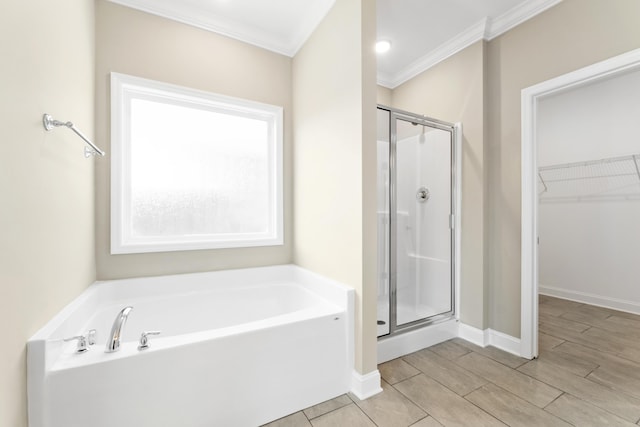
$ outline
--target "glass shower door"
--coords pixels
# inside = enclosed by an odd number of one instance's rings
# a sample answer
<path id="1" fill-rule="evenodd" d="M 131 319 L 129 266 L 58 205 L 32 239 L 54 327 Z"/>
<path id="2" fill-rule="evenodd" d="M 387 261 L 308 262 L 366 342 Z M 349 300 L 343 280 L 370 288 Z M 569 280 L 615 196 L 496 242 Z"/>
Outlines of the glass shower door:
<path id="1" fill-rule="evenodd" d="M 413 329 L 454 315 L 455 249 L 454 214 L 455 210 L 455 137 L 456 129 L 454 125 L 379 105 L 377 121 L 377 173 L 378 271 L 377 286 L 378 304 L 377 331 L 379 337 Z"/>
<path id="2" fill-rule="evenodd" d="M 452 141 L 453 133 L 451 129 L 408 116 L 391 113 L 391 166 L 395 173 L 395 181 L 391 193 L 391 265 L 392 315 L 392 329 L 407 327 L 438 315 L 453 312 L 453 291 L 452 256 L 453 240 Z"/>
<path id="3" fill-rule="evenodd" d="M 377 280 L 377 336 L 389 335 L 390 329 L 390 275 L 389 271 L 390 257 L 390 227 L 389 212 L 390 172 L 389 165 L 390 143 L 390 110 L 377 109 L 377 233 L 378 237 L 377 256 L 378 273 Z"/>

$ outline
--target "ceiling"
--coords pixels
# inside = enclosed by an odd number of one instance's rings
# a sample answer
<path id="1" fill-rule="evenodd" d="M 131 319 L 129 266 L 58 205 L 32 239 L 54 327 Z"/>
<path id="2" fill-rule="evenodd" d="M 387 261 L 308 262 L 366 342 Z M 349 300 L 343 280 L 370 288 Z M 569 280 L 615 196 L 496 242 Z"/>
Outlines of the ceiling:
<path id="1" fill-rule="evenodd" d="M 556 4 L 562 0 L 377 0 L 377 26 L 378 38 L 392 41 L 391 51 L 378 56 L 378 83 L 389 88 L 395 87 L 473 43 L 483 39 L 489 40 Z M 294 56 L 333 5 L 334 0 L 109 0 L 114 2 L 228 36 L 288 56 Z"/>

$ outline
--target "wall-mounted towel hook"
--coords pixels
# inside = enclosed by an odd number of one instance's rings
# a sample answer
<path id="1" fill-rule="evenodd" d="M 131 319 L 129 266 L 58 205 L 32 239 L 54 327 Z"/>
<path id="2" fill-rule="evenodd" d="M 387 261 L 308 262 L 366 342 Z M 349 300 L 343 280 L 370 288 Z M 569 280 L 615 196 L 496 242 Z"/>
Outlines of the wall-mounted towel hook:
<path id="1" fill-rule="evenodd" d="M 84 150 L 84 154 L 86 158 L 90 157 L 92 155 L 97 155 L 104 156 L 105 152 L 99 148 L 86 137 L 76 128 L 72 122 L 63 122 L 53 119 L 51 115 L 47 114 L 43 114 L 43 125 L 46 130 L 49 131 L 55 127 L 65 126 L 70 129 L 75 133 L 88 144 L 91 148 L 85 146 Z"/>

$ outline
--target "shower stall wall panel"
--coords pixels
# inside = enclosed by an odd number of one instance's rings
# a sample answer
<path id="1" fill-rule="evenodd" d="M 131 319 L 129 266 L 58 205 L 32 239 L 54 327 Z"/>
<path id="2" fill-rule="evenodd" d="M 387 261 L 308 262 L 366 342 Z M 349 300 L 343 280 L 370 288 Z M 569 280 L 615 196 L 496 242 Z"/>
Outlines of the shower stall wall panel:
<path id="1" fill-rule="evenodd" d="M 397 199 L 398 213 L 397 217 L 398 237 L 397 241 L 398 279 L 398 307 L 398 321 L 399 325 L 451 311 L 451 231 L 449 225 L 449 216 L 451 212 L 451 137 L 449 132 L 436 129 L 432 129 L 416 135 L 397 141 L 397 164 L 398 176 Z M 422 188 L 426 188 L 429 194 L 427 201 L 418 200 L 417 193 Z"/>

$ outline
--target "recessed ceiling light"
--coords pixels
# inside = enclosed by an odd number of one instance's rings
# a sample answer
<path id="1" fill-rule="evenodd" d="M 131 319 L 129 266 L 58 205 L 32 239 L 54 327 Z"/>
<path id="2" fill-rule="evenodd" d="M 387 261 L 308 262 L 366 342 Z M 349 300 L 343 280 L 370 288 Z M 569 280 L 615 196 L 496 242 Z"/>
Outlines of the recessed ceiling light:
<path id="1" fill-rule="evenodd" d="M 376 52 L 378 53 L 382 53 L 386 52 L 390 49 L 391 45 L 391 42 L 386 40 L 381 40 L 376 42 Z"/>

